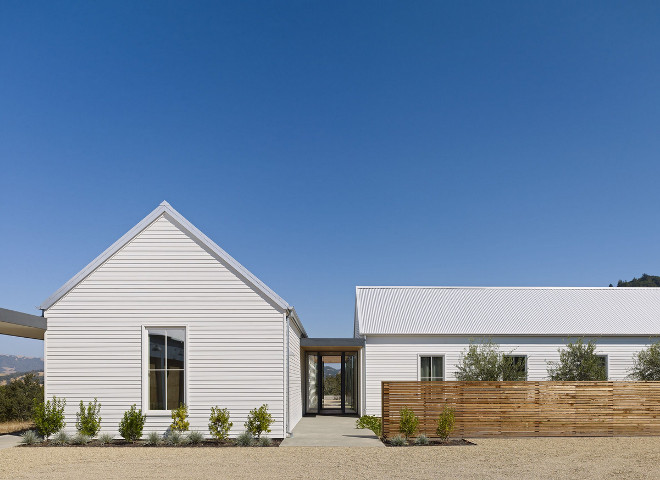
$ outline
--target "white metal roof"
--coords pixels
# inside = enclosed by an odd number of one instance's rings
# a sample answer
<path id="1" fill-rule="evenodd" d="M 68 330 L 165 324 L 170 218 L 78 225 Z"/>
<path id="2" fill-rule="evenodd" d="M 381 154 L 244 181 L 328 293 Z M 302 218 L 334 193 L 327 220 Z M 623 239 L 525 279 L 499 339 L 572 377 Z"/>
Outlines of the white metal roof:
<path id="1" fill-rule="evenodd" d="M 41 304 L 38 309 L 47 310 L 136 236 L 152 223 L 163 215 L 176 224 L 200 243 L 207 251 L 260 293 L 275 306 L 279 307 L 283 311 L 290 311 L 290 317 L 299 327 L 304 337 L 307 335 L 295 311 L 289 304 L 244 267 L 230 255 L 216 244 L 178 212 L 168 203 L 168 202 L 164 201 L 135 226 L 97 257 Z"/>
<path id="2" fill-rule="evenodd" d="M 472 335 L 476 336 L 505 335 L 644 335 L 660 335 L 660 288 L 554 287 L 358 287 L 356 289 L 356 332 L 361 335 L 396 334 Z"/>

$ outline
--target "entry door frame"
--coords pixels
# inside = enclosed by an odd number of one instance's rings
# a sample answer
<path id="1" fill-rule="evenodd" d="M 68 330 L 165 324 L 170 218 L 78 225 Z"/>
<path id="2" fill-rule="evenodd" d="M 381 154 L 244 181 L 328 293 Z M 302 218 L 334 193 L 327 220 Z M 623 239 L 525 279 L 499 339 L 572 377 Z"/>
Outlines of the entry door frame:
<path id="1" fill-rule="evenodd" d="M 346 401 L 345 397 L 346 391 L 346 373 L 345 369 L 346 351 L 329 350 L 325 351 L 317 351 L 305 352 L 305 362 L 304 381 L 306 386 L 308 381 L 308 356 L 316 356 L 317 377 L 316 382 L 318 405 L 318 412 L 307 412 L 307 393 L 305 393 L 304 400 L 304 415 L 328 415 L 337 414 L 346 415 Z M 332 409 L 323 407 L 324 389 L 324 380 L 325 374 L 324 369 L 323 356 L 340 356 L 341 360 L 340 383 L 341 388 L 340 393 L 340 409 Z M 357 366 L 355 363 L 354 368 L 354 376 L 359 379 Z M 359 397 L 355 391 L 356 398 L 356 408 L 359 403 Z M 359 382 L 355 382 L 359 387 Z M 359 412 L 358 407 L 355 412 Z"/>

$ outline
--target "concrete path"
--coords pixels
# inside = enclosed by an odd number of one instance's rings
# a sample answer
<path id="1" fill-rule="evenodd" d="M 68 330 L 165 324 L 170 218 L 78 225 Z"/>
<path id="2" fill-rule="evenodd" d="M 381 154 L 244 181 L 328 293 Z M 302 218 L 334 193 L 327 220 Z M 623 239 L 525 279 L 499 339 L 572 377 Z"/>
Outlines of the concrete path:
<path id="1" fill-rule="evenodd" d="M 10 448 L 20 444 L 21 438 L 19 435 L 7 434 L 5 435 L 0 435 L 0 449 Z"/>
<path id="2" fill-rule="evenodd" d="M 314 417 L 303 417 L 293 430 L 293 436 L 284 439 L 279 447 L 300 446 L 346 446 L 369 447 L 384 447 L 383 443 L 368 429 L 355 429 L 356 417 L 324 416 L 319 415 Z"/>

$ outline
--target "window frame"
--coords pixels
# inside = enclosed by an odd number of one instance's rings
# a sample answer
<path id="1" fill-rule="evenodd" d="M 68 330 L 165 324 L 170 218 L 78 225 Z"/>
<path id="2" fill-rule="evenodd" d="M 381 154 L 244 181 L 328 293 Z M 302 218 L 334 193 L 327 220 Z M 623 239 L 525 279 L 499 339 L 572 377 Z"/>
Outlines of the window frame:
<path id="1" fill-rule="evenodd" d="M 417 356 L 417 381 L 446 381 L 446 354 L 428 353 L 419 353 Z M 442 357 L 442 378 L 439 380 L 422 380 L 421 373 L 421 361 L 422 357 Z"/>
<path id="2" fill-rule="evenodd" d="M 609 355 L 607 354 L 600 353 L 596 353 L 594 354 L 598 357 L 601 357 L 605 359 L 605 366 L 606 380 L 609 381 Z"/>
<path id="3" fill-rule="evenodd" d="M 526 354 L 503 354 L 502 357 L 510 357 L 508 358 L 515 357 L 523 357 L 525 360 L 525 379 L 522 381 L 528 381 L 529 374 L 528 373 L 528 355 Z"/>
<path id="4" fill-rule="evenodd" d="M 168 329 L 183 329 L 185 341 L 184 348 L 184 395 L 184 403 L 188 406 L 188 398 L 189 360 L 189 326 L 185 323 L 178 323 L 173 325 L 153 324 L 144 324 L 141 328 L 142 333 L 141 338 L 142 347 L 141 372 L 142 381 L 141 385 L 142 409 L 144 415 L 170 417 L 172 410 L 149 410 L 149 330 Z"/>

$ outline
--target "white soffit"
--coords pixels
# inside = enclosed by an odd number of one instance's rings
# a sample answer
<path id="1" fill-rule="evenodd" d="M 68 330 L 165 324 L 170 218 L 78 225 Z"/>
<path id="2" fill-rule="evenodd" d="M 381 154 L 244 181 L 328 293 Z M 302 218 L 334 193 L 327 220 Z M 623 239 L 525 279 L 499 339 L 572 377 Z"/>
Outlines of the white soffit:
<path id="1" fill-rule="evenodd" d="M 356 326 L 360 335 L 396 334 L 489 336 L 494 335 L 554 335 L 567 336 L 630 335 L 651 336 L 660 335 L 660 288 L 576 287 L 356 287 Z"/>

